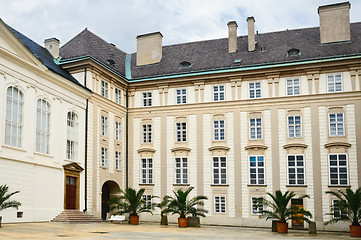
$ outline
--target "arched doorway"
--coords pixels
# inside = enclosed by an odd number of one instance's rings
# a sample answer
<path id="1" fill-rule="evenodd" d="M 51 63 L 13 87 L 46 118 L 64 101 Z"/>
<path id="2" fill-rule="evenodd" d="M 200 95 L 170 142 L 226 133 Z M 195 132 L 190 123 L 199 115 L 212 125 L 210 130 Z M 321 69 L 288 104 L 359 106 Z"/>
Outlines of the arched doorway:
<path id="1" fill-rule="evenodd" d="M 108 203 L 109 199 L 110 199 L 116 195 L 119 194 L 119 190 L 120 190 L 119 186 L 116 182 L 112 181 L 108 181 L 104 183 L 102 187 L 102 205 L 101 216 L 103 220 L 106 220 L 107 214 L 109 211 L 109 205 Z"/>

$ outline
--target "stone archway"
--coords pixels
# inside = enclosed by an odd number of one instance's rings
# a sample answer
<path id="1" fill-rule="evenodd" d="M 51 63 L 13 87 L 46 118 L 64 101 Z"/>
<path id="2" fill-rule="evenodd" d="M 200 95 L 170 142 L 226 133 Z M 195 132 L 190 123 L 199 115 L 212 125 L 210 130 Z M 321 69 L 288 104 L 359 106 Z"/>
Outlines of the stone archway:
<path id="1" fill-rule="evenodd" d="M 119 186 L 116 182 L 109 180 L 104 183 L 102 187 L 101 202 L 101 216 L 103 220 L 106 220 L 107 214 L 109 211 L 109 205 L 108 203 L 109 199 L 119 194 L 120 187 Z"/>

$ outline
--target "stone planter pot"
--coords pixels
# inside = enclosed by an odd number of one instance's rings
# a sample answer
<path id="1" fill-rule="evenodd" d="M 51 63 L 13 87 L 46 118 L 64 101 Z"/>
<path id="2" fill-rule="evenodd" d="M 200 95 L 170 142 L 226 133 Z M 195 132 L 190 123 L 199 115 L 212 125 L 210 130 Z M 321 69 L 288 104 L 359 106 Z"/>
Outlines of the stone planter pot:
<path id="1" fill-rule="evenodd" d="M 278 233 L 288 233 L 288 223 L 285 223 L 279 222 L 278 221 L 277 226 Z"/>
<path id="2" fill-rule="evenodd" d="M 0 216 L 0 227 L 1 229 L 2 216 Z"/>
<path id="3" fill-rule="evenodd" d="M 139 223 L 139 216 L 137 215 L 129 215 L 129 223 L 133 225 L 138 225 Z"/>
<path id="4" fill-rule="evenodd" d="M 167 215 L 163 215 L 162 217 L 161 215 L 161 220 L 160 225 L 168 225 L 168 222 Z"/>
<path id="5" fill-rule="evenodd" d="M 188 226 L 188 223 L 187 218 L 178 218 L 178 226 L 182 228 L 184 228 Z"/>
<path id="6" fill-rule="evenodd" d="M 361 237 L 361 226 L 356 226 L 350 225 L 350 236 L 353 237 Z"/>
<path id="7" fill-rule="evenodd" d="M 188 227 L 200 227 L 200 218 L 198 217 L 188 217 Z"/>

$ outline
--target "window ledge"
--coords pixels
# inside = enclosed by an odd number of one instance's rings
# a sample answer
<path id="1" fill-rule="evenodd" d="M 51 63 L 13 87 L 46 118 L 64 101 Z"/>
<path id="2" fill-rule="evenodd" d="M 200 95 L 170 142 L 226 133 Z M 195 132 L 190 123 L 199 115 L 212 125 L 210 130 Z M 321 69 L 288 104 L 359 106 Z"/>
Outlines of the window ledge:
<path id="1" fill-rule="evenodd" d="M 141 148 L 136 151 L 139 153 L 146 152 L 150 152 L 154 153 L 157 151 L 155 149 L 151 148 Z"/>
<path id="2" fill-rule="evenodd" d="M 328 188 L 349 188 L 352 186 L 350 185 L 328 185 Z"/>
<path id="3" fill-rule="evenodd" d="M 2 145 L 2 147 L 10 149 L 19 151 L 26 152 L 26 150 L 22 148 L 17 147 L 9 145 Z"/>
<path id="4" fill-rule="evenodd" d="M 307 185 L 286 185 L 286 187 L 290 187 L 291 189 L 291 187 L 302 188 L 307 188 Z"/>
<path id="5" fill-rule="evenodd" d="M 251 184 L 246 185 L 249 187 L 267 187 L 267 185 L 263 185 Z"/>
<path id="6" fill-rule="evenodd" d="M 245 150 L 249 150 L 254 149 L 256 150 L 261 149 L 265 150 L 269 148 L 265 145 L 255 144 L 253 145 L 249 145 L 245 146 Z"/>
<path id="7" fill-rule="evenodd" d="M 214 147 L 209 147 L 208 150 L 211 151 L 220 151 L 221 150 L 228 151 L 231 149 L 229 147 L 225 146 L 212 146 Z"/>
<path id="8" fill-rule="evenodd" d="M 324 145 L 325 148 L 336 147 L 351 147 L 351 144 L 346 142 L 330 142 L 332 143 L 328 143 Z"/>
<path id="9" fill-rule="evenodd" d="M 186 147 L 175 147 L 171 149 L 171 152 L 184 151 L 189 152 L 192 150 L 190 148 Z"/>
<path id="10" fill-rule="evenodd" d="M 121 172 L 123 171 L 119 169 L 115 169 L 116 172 Z"/>
<path id="11" fill-rule="evenodd" d="M 190 186 L 190 184 L 173 184 L 173 186 Z"/>
<path id="12" fill-rule="evenodd" d="M 108 167 L 100 166 L 101 169 L 106 170 L 108 169 Z"/>
<path id="13" fill-rule="evenodd" d="M 212 184 L 209 186 L 214 187 L 229 187 L 229 184 Z"/>
<path id="14" fill-rule="evenodd" d="M 54 158 L 54 156 L 44 153 L 38 152 L 34 152 L 34 154 L 46 157 L 50 158 Z"/>
<path id="15" fill-rule="evenodd" d="M 154 184 L 152 184 L 140 183 L 139 186 L 154 186 Z"/>
<path id="16" fill-rule="evenodd" d="M 285 149 L 292 148 L 307 148 L 308 146 L 308 145 L 300 143 L 289 143 L 291 144 L 287 144 L 283 145 L 284 150 Z"/>

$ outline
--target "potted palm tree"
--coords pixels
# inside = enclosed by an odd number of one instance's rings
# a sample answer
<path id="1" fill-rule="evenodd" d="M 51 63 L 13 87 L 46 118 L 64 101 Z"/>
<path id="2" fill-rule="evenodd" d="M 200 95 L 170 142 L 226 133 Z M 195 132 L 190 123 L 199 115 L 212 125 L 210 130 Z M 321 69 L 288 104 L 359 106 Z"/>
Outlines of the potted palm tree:
<path id="1" fill-rule="evenodd" d="M 209 212 L 205 209 L 200 207 L 204 206 L 204 204 L 203 200 L 209 199 L 205 196 L 200 195 L 195 197 L 190 200 L 186 200 L 189 194 L 194 188 L 195 187 L 190 187 L 185 191 L 184 191 L 180 188 L 177 192 L 173 191 L 173 192 L 175 196 L 174 197 L 170 197 L 170 201 L 167 208 L 163 211 L 166 213 L 179 214 L 178 222 L 178 226 L 181 227 L 186 227 L 188 226 L 187 215 L 200 216 L 205 217 L 205 213 Z"/>
<path id="2" fill-rule="evenodd" d="M 166 207 L 167 208 L 170 201 L 170 197 L 166 195 L 167 196 L 164 196 L 161 202 L 157 204 L 156 203 L 156 207 L 158 207 L 161 211 L 161 220 L 160 224 L 163 225 L 168 225 L 168 221 L 167 214 L 165 211 Z"/>
<path id="3" fill-rule="evenodd" d="M 361 228 L 360 224 L 361 216 L 361 188 L 358 188 L 355 192 L 351 189 L 346 189 L 346 192 L 341 192 L 327 191 L 326 194 L 329 194 L 337 198 L 338 201 L 335 201 L 331 206 L 331 212 L 326 215 L 333 215 L 333 218 L 325 223 L 325 225 L 332 223 L 336 223 L 340 221 L 345 221 L 351 223 L 350 228 L 350 235 L 353 237 L 361 237 Z M 335 216 L 335 212 L 339 212 L 338 216 Z"/>
<path id="4" fill-rule="evenodd" d="M 10 198 L 11 197 L 16 194 L 20 192 L 19 191 L 11 192 L 13 193 L 8 193 L 8 191 L 9 187 L 5 184 L 6 185 L 0 185 L 0 211 L 9 208 L 14 208 L 18 209 L 19 206 L 21 206 L 21 203 L 15 200 L 9 200 Z M 2 218 L 0 215 L 0 228 L 1 226 Z"/>
<path id="5" fill-rule="evenodd" d="M 278 220 L 277 227 L 278 233 L 288 233 L 288 225 L 287 221 L 291 219 L 299 220 L 301 219 L 309 223 L 311 222 L 308 217 L 312 218 L 312 214 L 308 211 L 302 208 L 289 206 L 289 201 L 297 195 L 293 192 L 286 191 L 284 194 L 279 190 L 277 190 L 274 195 L 271 192 L 266 194 L 271 197 L 272 201 L 265 199 L 259 201 L 259 204 L 263 204 L 264 208 L 270 208 L 271 210 L 266 209 L 259 211 L 260 215 L 259 218 L 266 218 L 266 220 L 272 219 L 273 220 Z M 303 195 L 297 198 L 298 199 L 309 198 L 309 195 Z"/>
<path id="6" fill-rule="evenodd" d="M 152 206 L 146 206 L 143 197 L 142 197 L 144 193 L 145 189 L 140 189 L 137 193 L 137 191 L 131 188 L 127 188 L 125 191 L 121 190 L 120 191 L 122 195 L 120 196 L 115 197 L 109 200 L 110 208 L 110 210 L 115 212 L 115 214 L 120 214 L 129 213 L 129 223 L 134 225 L 138 225 L 139 223 L 139 214 L 145 212 L 147 212 L 153 214 L 151 210 L 155 207 L 153 203 Z"/>

